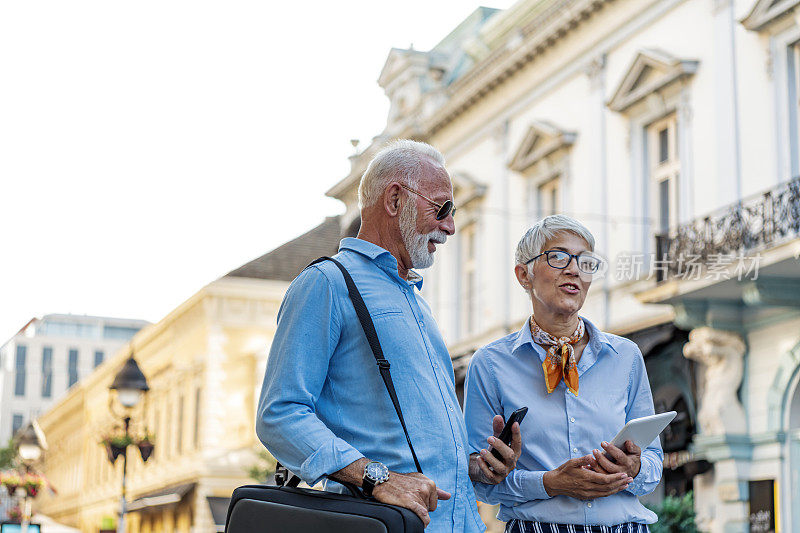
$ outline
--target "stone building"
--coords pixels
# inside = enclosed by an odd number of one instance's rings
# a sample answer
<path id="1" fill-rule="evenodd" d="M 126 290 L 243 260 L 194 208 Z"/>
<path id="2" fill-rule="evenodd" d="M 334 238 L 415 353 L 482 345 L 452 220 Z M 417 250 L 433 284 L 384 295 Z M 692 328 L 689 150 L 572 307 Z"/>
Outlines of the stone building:
<path id="1" fill-rule="evenodd" d="M 449 345 L 459 381 L 475 348 L 519 328 L 529 314 L 529 305 L 513 276 L 513 251 L 525 228 L 548 213 L 566 213 L 586 223 L 597 239 L 597 251 L 607 258 L 608 271 L 593 283 L 583 313 L 602 329 L 635 339 L 645 357 L 658 410 L 679 410 L 679 417 L 665 434 L 665 481 L 652 499 L 693 488 L 700 527 L 714 532 L 747 531 L 751 520 L 767 527 L 777 518 L 780 531 L 800 531 L 800 489 L 795 473 L 800 470 L 800 228 L 800 9 L 798 0 L 522 0 L 503 12 L 480 7 L 430 51 L 391 49 L 378 81 L 391 103 L 385 129 L 351 159 L 351 172 L 327 192 L 347 205 L 343 226 L 357 222 L 356 185 L 370 158 L 390 139 L 407 136 L 431 143 L 445 154 L 454 185 L 457 232 L 438 253 L 436 265 L 426 272 L 425 292 Z"/>
<path id="2" fill-rule="evenodd" d="M 132 413 L 131 432 L 137 438 L 148 432 L 154 434 L 155 448 L 152 456 L 145 464 L 134 447 L 129 448 L 126 529 L 131 533 L 211 533 L 223 530 L 229 498 L 235 486 L 256 482 L 248 477 L 248 469 L 258 463 L 258 451 L 264 448 L 255 435 L 255 411 L 279 306 L 289 282 L 314 258 L 335 253 L 341 236 L 339 220 L 333 216 L 314 229 L 206 285 L 162 319 L 142 330 L 93 374 L 70 389 L 69 393 L 38 420 L 49 445 L 42 468 L 58 493 L 44 493 L 36 500 L 39 512 L 87 533 L 113 528 L 120 506 L 122 461 L 111 464 L 99 440 L 121 424 L 110 410 L 110 385 L 127 358 L 133 353 L 151 388 Z"/>

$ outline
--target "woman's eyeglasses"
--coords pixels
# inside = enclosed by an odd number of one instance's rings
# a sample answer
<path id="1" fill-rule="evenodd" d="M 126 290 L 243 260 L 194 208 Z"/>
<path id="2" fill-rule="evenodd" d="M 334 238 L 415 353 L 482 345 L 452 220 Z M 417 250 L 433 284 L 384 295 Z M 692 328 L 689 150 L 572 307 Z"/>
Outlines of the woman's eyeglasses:
<path id="1" fill-rule="evenodd" d="M 452 200 L 448 200 L 441 204 L 437 203 L 424 195 L 402 184 L 398 184 L 403 188 L 423 198 L 433 205 L 438 208 L 435 219 L 440 221 L 451 215 L 455 216 L 456 208 Z"/>
<path id="2" fill-rule="evenodd" d="M 588 253 L 573 254 L 560 250 L 548 250 L 534 257 L 525 263 L 526 265 L 545 254 L 548 265 L 554 268 L 561 269 L 566 269 L 574 256 L 579 270 L 587 274 L 593 274 L 597 272 L 603 260 Z"/>

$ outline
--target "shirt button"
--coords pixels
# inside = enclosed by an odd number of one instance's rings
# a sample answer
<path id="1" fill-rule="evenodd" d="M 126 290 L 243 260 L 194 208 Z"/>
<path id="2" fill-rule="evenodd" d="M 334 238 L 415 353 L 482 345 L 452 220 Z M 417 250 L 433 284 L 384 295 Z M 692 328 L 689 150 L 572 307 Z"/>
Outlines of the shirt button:
<path id="1" fill-rule="evenodd" d="M 452 412 L 453 411 L 453 407 L 451 406 L 449 406 L 449 410 Z"/>
<path id="2" fill-rule="evenodd" d="M 573 417 L 571 417 L 570 420 L 571 423 L 575 423 L 575 418 Z"/>
<path id="3" fill-rule="evenodd" d="M 461 445 L 457 445 L 457 449 L 460 450 L 462 449 Z"/>
<path id="4" fill-rule="evenodd" d="M 592 503 L 590 502 L 588 502 L 587 505 L 588 508 L 591 508 L 592 507 Z"/>
<path id="5" fill-rule="evenodd" d="M 573 453 L 578 453 L 578 449 L 577 448 L 573 448 Z"/>

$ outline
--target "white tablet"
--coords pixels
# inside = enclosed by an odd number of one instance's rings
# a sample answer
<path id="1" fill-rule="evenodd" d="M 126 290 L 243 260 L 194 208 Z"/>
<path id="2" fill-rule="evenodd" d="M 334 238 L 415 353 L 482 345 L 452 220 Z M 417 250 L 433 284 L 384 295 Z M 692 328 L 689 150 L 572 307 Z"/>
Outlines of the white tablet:
<path id="1" fill-rule="evenodd" d="M 621 448 L 627 440 L 633 441 L 637 446 L 643 450 L 656 438 L 677 415 L 676 411 L 670 411 L 631 420 L 621 429 L 611 442 L 616 447 Z"/>

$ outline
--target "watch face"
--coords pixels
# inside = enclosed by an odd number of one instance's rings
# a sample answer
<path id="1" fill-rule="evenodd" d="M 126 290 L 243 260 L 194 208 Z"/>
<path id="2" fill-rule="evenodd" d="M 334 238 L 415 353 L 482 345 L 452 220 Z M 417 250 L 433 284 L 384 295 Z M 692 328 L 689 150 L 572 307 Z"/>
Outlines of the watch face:
<path id="1" fill-rule="evenodd" d="M 385 481 L 388 476 L 388 468 L 381 463 L 377 462 L 371 462 L 366 465 L 365 471 L 365 475 L 371 479 L 377 482 L 381 482 Z"/>

